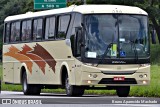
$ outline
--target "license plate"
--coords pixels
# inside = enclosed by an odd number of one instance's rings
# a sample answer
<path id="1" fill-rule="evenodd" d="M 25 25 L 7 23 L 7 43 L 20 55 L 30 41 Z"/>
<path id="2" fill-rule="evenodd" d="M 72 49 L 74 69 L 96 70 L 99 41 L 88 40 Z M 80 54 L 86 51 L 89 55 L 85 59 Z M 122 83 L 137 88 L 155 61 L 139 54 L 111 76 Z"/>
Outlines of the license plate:
<path id="1" fill-rule="evenodd" d="M 113 80 L 116 81 L 124 81 L 125 79 L 125 77 L 114 77 Z"/>

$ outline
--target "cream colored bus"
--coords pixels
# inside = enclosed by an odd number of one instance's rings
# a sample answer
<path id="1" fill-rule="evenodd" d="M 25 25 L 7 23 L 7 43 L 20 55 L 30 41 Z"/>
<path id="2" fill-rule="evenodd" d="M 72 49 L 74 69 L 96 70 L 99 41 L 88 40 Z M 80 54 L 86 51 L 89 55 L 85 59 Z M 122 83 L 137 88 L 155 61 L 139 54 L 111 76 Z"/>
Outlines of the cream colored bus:
<path id="1" fill-rule="evenodd" d="M 150 82 L 150 47 L 148 31 L 148 14 L 140 8 L 127 6 L 113 5 L 82 5 L 78 6 L 72 6 L 65 8 L 35 12 L 28 12 L 25 14 L 10 16 L 5 19 L 3 54 L 3 80 L 5 83 L 22 84 L 24 95 L 38 95 L 44 87 L 53 89 L 58 88 L 65 88 L 67 96 L 79 96 L 83 95 L 85 89 L 115 89 L 118 96 L 123 97 L 129 96 L 130 86 L 135 85 L 148 85 Z"/>

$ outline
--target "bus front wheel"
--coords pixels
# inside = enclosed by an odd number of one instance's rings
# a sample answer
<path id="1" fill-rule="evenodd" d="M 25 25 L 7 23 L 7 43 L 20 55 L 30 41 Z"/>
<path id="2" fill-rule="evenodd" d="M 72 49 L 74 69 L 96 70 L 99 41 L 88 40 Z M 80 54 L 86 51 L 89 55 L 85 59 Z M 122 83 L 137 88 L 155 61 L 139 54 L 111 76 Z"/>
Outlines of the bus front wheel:
<path id="1" fill-rule="evenodd" d="M 27 79 L 26 71 L 25 73 L 24 71 L 22 78 L 22 86 L 24 95 L 39 95 L 41 91 L 41 88 L 35 85 L 28 84 Z"/>
<path id="2" fill-rule="evenodd" d="M 130 90 L 130 86 L 120 86 L 116 88 L 117 95 L 120 97 L 127 97 L 129 94 Z"/>
<path id="3" fill-rule="evenodd" d="M 82 96 L 84 93 L 84 88 L 80 86 L 74 86 L 69 84 L 69 79 L 68 75 L 66 75 L 65 82 L 65 87 L 67 96 Z"/>

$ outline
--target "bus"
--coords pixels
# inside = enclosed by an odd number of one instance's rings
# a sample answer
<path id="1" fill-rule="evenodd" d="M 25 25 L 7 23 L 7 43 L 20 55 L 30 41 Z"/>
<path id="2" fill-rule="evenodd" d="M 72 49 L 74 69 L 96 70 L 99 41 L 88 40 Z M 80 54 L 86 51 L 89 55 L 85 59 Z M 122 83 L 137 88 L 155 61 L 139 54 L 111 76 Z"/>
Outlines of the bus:
<path id="1" fill-rule="evenodd" d="M 35 12 L 28 12 L 24 14 L 9 16 L 4 20 L 4 33 L 3 56 L 3 81 L 7 84 L 22 84 L 24 95 L 38 95 L 41 93 L 41 89 L 48 89 L 65 88 L 67 96 L 82 96 L 85 90 L 93 89 L 115 90 L 119 97 L 128 97 L 130 90 L 130 86 L 150 85 L 150 41 L 148 27 L 148 14 L 143 10 L 137 7 L 118 5 L 73 5 L 69 7 L 58 9 Z"/>

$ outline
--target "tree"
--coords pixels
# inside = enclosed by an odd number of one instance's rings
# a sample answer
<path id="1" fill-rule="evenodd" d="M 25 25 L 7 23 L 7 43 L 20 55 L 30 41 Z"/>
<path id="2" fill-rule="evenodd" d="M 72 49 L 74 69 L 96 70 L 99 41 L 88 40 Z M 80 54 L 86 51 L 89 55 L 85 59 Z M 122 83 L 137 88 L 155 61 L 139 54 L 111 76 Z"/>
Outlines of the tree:
<path id="1" fill-rule="evenodd" d="M 2 36 L 1 36 L 3 33 L 3 23 L 2 25 L 3 21 L 3 17 L 2 19 L 3 15 L 2 16 L 3 12 L 4 11 L 2 11 L 4 7 L 5 3 L 6 5 L 9 0 L 1 0 L 0 3 L 0 11 L 1 9 L 0 13 L 0 17 L 1 15 L 0 20 L 0 42 L 2 40 Z"/>
<path id="2" fill-rule="evenodd" d="M 148 0 L 148 4 L 146 8 L 146 11 L 149 13 L 149 17 L 153 24 L 157 34 L 159 42 L 160 44 L 160 14 L 159 16 L 160 12 L 160 0 Z"/>
<path id="3" fill-rule="evenodd" d="M 7 2 L 10 0 L 1 0 L 0 3 L 0 10 L 3 9 L 4 5 L 8 3 Z"/>
<path id="4" fill-rule="evenodd" d="M 4 23 L 4 19 L 8 16 L 19 14 L 25 13 L 25 12 L 29 11 L 33 11 L 33 0 L 1 0 L 0 3 L 0 17 L 1 15 L 0 20 L 0 36 L 2 39 L 3 31 Z"/>
<path id="5" fill-rule="evenodd" d="M 80 1 L 74 0 L 70 2 L 67 2 L 67 6 L 76 5 L 82 5 L 83 4 L 83 0 Z"/>

